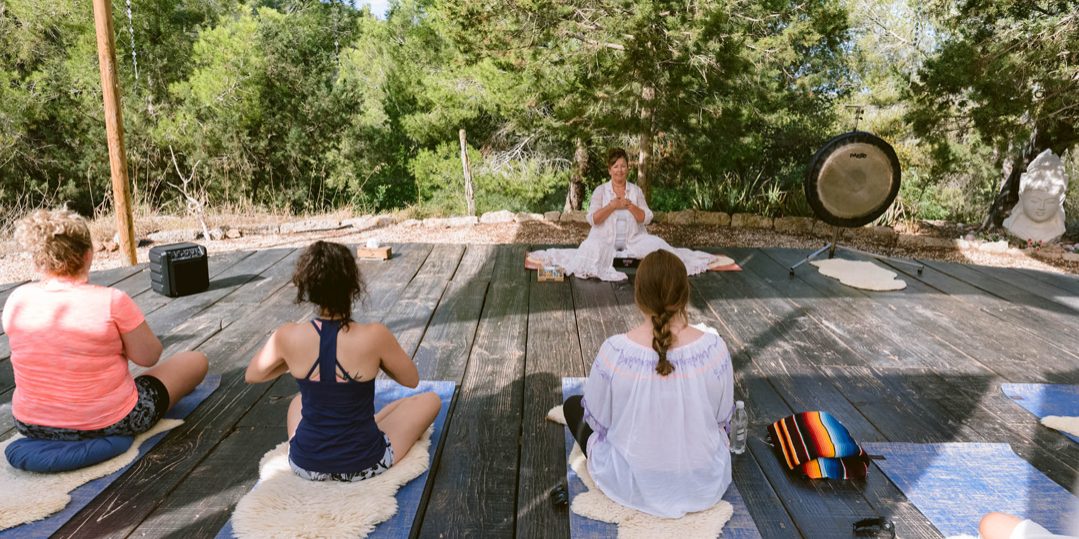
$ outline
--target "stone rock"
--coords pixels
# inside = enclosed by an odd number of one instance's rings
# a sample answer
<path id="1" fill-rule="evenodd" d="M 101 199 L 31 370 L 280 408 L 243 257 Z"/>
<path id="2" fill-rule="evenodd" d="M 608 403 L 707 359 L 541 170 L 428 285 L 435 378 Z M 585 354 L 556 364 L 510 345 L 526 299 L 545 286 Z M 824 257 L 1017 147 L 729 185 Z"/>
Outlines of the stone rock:
<path id="1" fill-rule="evenodd" d="M 983 252 L 992 253 L 1006 253 L 1009 249 L 1009 244 L 1005 239 L 993 242 L 985 242 L 978 245 L 978 250 Z"/>
<path id="2" fill-rule="evenodd" d="M 759 215 L 743 213 L 738 213 L 731 216 L 731 227 L 736 228 L 759 229 L 768 229 L 773 227 L 773 218 Z"/>
<path id="3" fill-rule="evenodd" d="M 100 242 L 92 242 L 93 248 L 95 252 L 101 252 L 105 251 L 105 247 L 104 243 Z"/>
<path id="4" fill-rule="evenodd" d="M 179 229 L 175 230 L 170 230 L 151 233 L 147 237 L 156 244 L 166 244 L 183 242 L 188 241 L 193 241 L 199 236 L 199 231 L 195 229 Z"/>
<path id="5" fill-rule="evenodd" d="M 522 223 L 520 222 L 536 221 L 540 221 L 544 220 L 543 214 L 536 213 L 522 212 L 518 212 L 514 217 L 515 222 Z"/>
<path id="6" fill-rule="evenodd" d="M 115 252 L 119 250 L 119 244 L 111 240 L 106 240 L 103 244 L 105 251 L 111 252 Z"/>
<path id="7" fill-rule="evenodd" d="M 812 233 L 815 223 L 814 218 L 804 217 L 778 217 L 774 219 L 773 226 L 776 231 L 781 233 L 797 235 L 808 235 Z"/>
<path id="8" fill-rule="evenodd" d="M 559 220 L 561 222 L 572 222 L 587 223 L 587 213 L 578 209 L 573 211 L 565 212 L 561 213 Z"/>
<path id="9" fill-rule="evenodd" d="M 831 239 L 834 238 L 837 228 L 839 228 L 822 221 L 814 219 L 813 227 L 811 233 L 814 237 Z M 840 239 L 842 239 L 847 235 L 841 232 Z"/>
<path id="10" fill-rule="evenodd" d="M 279 228 L 279 233 L 285 234 L 317 231 L 334 230 L 342 228 L 340 220 L 324 219 L 326 220 L 308 220 L 282 224 Z"/>
<path id="11" fill-rule="evenodd" d="M 226 229 L 221 227 L 217 227 L 209 229 L 210 240 L 220 240 L 225 238 L 227 234 Z"/>
<path id="12" fill-rule="evenodd" d="M 447 219 L 449 226 L 454 227 L 469 226 L 473 226 L 479 223 L 479 218 L 475 216 L 455 216 Z"/>
<path id="13" fill-rule="evenodd" d="M 1062 160 L 1050 150 L 1045 150 L 1034 159 L 1020 178 L 1019 200 L 1003 223 L 1004 227 L 1012 234 L 1020 239 L 1045 243 L 1057 241 L 1066 231 L 1066 219 L 1063 205 L 1067 191 L 1068 180 Z"/>
<path id="14" fill-rule="evenodd" d="M 1079 253 L 1067 252 L 1062 253 L 1062 259 L 1066 261 L 1073 262 L 1079 262 Z"/>
<path id="15" fill-rule="evenodd" d="M 238 239 L 244 236 L 242 232 L 239 228 L 230 228 L 226 230 L 226 238 L 231 239 Z"/>
<path id="16" fill-rule="evenodd" d="M 408 227 L 412 227 L 419 226 L 423 224 L 423 222 L 417 219 L 409 219 L 399 223 L 401 226 Z"/>
<path id="17" fill-rule="evenodd" d="M 543 213 L 543 219 L 546 221 L 556 222 L 560 220 L 561 212 L 557 211 L 548 211 Z"/>
<path id="18" fill-rule="evenodd" d="M 894 245 L 896 241 L 898 234 L 892 227 L 884 226 L 867 226 L 855 230 L 857 235 L 871 242 L 887 246 Z"/>
<path id="19" fill-rule="evenodd" d="M 730 226 L 731 220 L 730 214 L 723 212 L 708 212 L 698 211 L 694 217 L 694 224 L 705 226 L 716 226 L 723 227 Z"/>
<path id="20" fill-rule="evenodd" d="M 356 229 L 363 229 L 371 227 L 374 225 L 374 216 L 370 215 L 365 215 L 342 220 L 341 223 L 341 227 L 350 227 Z"/>
<path id="21" fill-rule="evenodd" d="M 680 211 L 668 212 L 666 218 L 666 223 L 676 225 L 689 225 L 694 223 L 696 211 L 692 210 L 684 210 Z"/>
<path id="22" fill-rule="evenodd" d="M 653 216 L 652 223 L 655 224 L 663 224 L 667 223 L 669 218 L 668 216 L 668 212 L 662 212 L 656 211 L 658 212 L 653 212 Z"/>
<path id="23" fill-rule="evenodd" d="M 500 210 L 498 211 L 490 212 L 483 214 L 480 218 L 480 223 L 486 224 L 507 223 L 512 223 L 515 219 L 515 215 L 513 212 L 506 210 Z"/>
<path id="24" fill-rule="evenodd" d="M 392 215 L 382 215 L 375 217 L 372 227 L 383 227 L 395 225 L 399 222 L 398 218 Z"/>
<path id="25" fill-rule="evenodd" d="M 245 227 L 240 228 L 241 233 L 243 236 L 262 235 L 271 235 L 278 234 L 280 230 L 280 226 L 273 224 L 266 225 L 261 225 Z"/>

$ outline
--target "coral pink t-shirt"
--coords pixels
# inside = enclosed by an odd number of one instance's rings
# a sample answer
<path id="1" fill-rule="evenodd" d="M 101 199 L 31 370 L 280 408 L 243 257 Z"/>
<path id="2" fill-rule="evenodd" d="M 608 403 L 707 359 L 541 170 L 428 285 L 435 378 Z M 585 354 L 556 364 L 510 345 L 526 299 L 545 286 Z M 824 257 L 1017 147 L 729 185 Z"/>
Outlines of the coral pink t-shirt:
<path id="1" fill-rule="evenodd" d="M 130 297 L 121 290 L 83 283 L 50 280 L 22 285 L 12 293 L 4 307 L 2 322 L 9 339 L 16 388 L 12 400 L 12 412 L 16 419 L 28 424 L 82 430 L 100 429 L 112 425 L 125 417 L 135 406 L 138 396 L 128 365 L 120 335 L 132 331 L 144 321 L 144 316 Z"/>

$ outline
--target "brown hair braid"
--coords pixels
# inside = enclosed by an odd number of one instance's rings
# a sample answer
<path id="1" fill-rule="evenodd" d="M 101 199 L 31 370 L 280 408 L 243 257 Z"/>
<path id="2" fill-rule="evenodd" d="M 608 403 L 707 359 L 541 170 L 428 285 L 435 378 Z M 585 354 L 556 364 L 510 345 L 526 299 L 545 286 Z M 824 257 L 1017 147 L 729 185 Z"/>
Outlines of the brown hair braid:
<path id="1" fill-rule="evenodd" d="M 674 337 L 670 330 L 671 319 L 678 314 L 684 315 L 689 298 L 689 287 L 687 271 L 681 260 L 671 252 L 664 250 L 658 250 L 646 256 L 642 261 L 636 273 L 635 284 L 635 299 L 639 308 L 651 317 L 653 332 L 652 348 L 657 352 L 659 359 L 655 370 L 664 377 L 674 371 L 674 366 L 667 358 L 667 352 L 672 344 Z"/>

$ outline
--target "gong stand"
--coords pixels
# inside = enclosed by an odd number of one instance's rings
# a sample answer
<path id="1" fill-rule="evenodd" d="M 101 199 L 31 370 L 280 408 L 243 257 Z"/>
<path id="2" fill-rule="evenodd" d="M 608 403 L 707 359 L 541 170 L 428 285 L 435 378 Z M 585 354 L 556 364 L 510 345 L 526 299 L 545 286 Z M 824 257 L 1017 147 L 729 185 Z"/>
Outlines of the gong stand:
<path id="1" fill-rule="evenodd" d="M 867 225 L 883 215 L 894 201 L 900 188 L 901 169 L 898 157 L 890 144 L 875 135 L 856 129 L 864 109 L 860 106 L 854 106 L 854 130 L 829 139 L 813 156 L 807 168 L 804 184 L 806 199 L 816 216 L 822 221 L 835 227 L 833 240 L 788 269 L 792 277 L 796 268 L 827 252 L 829 258 L 833 258 L 838 248 L 870 257 L 914 267 L 920 275 L 925 267 L 921 264 L 867 252 L 838 244 L 843 228 L 852 228 Z"/>
<path id="2" fill-rule="evenodd" d="M 923 273 L 924 265 L 922 264 L 860 250 L 852 247 L 839 245 L 839 239 L 843 229 L 836 226 L 833 240 L 789 268 L 789 275 L 793 277 L 796 268 L 809 262 L 827 251 L 829 259 L 833 258 L 837 249 L 841 249 L 880 260 L 884 260 L 895 263 L 913 267 L 919 276 Z"/>

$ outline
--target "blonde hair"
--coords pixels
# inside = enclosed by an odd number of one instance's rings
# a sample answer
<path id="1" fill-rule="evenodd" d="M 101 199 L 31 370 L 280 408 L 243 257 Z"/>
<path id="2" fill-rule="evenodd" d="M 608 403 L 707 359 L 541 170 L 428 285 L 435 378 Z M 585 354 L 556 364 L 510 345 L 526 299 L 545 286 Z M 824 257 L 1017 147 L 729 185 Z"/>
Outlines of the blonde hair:
<path id="1" fill-rule="evenodd" d="M 680 314 L 685 316 L 690 290 L 687 271 L 682 261 L 673 253 L 660 249 L 646 256 L 640 264 L 635 276 L 635 300 L 639 308 L 651 317 L 653 332 L 652 348 L 657 352 L 659 358 L 655 371 L 663 377 L 674 371 L 674 366 L 667 358 L 667 353 L 675 338 L 670 329 L 670 322 L 674 316 Z"/>
<path id="2" fill-rule="evenodd" d="M 15 233 L 15 240 L 25 251 L 29 252 L 37 269 L 48 274 L 62 276 L 76 276 L 84 269 L 86 253 L 92 249 L 92 242 L 89 228 L 85 219 L 74 212 L 65 208 L 52 210 L 41 209 L 33 211 L 18 221 Z"/>

